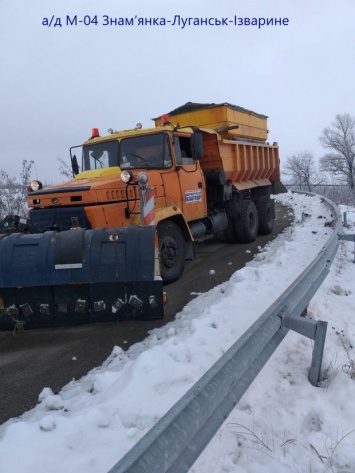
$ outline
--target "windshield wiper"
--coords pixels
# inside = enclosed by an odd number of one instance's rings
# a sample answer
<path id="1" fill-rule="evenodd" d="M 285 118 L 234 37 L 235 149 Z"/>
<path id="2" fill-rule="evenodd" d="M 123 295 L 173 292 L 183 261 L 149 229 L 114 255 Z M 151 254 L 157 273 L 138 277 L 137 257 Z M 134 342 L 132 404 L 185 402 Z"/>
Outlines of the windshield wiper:
<path id="1" fill-rule="evenodd" d="M 129 154 L 136 157 L 138 159 L 142 161 L 142 164 L 144 164 L 147 170 L 149 168 L 148 163 L 146 159 L 146 158 L 143 157 L 134 153 L 130 152 L 127 154 Z"/>

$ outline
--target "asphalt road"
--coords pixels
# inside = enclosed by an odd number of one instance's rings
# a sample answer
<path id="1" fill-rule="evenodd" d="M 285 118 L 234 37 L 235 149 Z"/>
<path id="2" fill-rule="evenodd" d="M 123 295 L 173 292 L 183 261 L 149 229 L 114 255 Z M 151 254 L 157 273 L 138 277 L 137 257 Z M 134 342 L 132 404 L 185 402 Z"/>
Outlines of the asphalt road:
<path id="1" fill-rule="evenodd" d="M 286 209 L 276 204 L 276 219 L 273 234 L 266 236 L 260 236 L 255 242 L 248 244 L 226 244 L 221 236 L 197 245 L 195 259 L 186 264 L 185 272 L 180 280 L 165 287 L 169 300 L 165 310 L 165 318 L 160 321 L 128 321 L 117 323 L 97 324 L 84 326 L 31 330 L 15 335 L 11 332 L 0 332 L 0 424 L 13 417 L 17 417 L 37 404 L 38 396 L 44 387 L 49 387 L 56 393 L 71 380 L 80 378 L 93 368 L 102 364 L 112 351 L 113 347 L 117 345 L 125 349 L 146 337 L 149 330 L 162 325 L 174 319 L 175 315 L 194 297 L 191 292 L 204 292 L 229 279 L 234 272 L 244 266 L 258 250 L 258 246 L 263 246 L 284 230 L 289 225 L 291 218 Z M 213 275 L 208 274 L 211 269 L 216 270 Z"/>

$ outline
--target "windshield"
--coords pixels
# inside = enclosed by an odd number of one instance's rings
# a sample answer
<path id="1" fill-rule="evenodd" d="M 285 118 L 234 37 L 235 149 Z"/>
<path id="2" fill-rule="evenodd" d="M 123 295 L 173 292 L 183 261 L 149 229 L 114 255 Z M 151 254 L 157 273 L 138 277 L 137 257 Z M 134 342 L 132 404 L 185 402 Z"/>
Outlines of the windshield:
<path id="1" fill-rule="evenodd" d="M 95 143 L 88 145 L 83 146 L 83 157 L 82 170 L 84 171 L 111 167 L 118 166 L 119 145 L 118 141 L 109 141 L 105 142 Z"/>
<path id="2" fill-rule="evenodd" d="M 120 143 L 116 140 L 94 143 L 83 146 L 83 152 L 82 171 L 92 170 L 118 166 L 122 169 L 155 169 L 171 167 L 172 161 L 169 143 L 169 139 L 167 133 L 157 133 L 148 135 L 138 136 L 122 139 Z"/>
<path id="3" fill-rule="evenodd" d="M 165 132 L 123 139 L 120 144 L 120 166 L 122 169 L 139 168 L 144 168 L 148 169 L 155 168 L 163 168 L 170 167 L 172 163 L 168 136 Z"/>

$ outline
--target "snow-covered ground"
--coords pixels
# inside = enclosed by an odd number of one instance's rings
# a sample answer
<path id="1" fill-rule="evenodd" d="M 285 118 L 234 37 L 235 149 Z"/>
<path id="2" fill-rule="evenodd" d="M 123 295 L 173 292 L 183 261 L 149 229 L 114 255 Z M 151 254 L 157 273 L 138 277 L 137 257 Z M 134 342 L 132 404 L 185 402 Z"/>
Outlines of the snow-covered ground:
<path id="1" fill-rule="evenodd" d="M 117 345 L 102 367 L 93 370 L 80 380 L 73 380 L 56 396 L 48 386 L 39 394 L 39 403 L 36 408 L 0 426 L 0 472 L 13 473 L 106 473 L 167 411 L 245 331 L 305 268 L 323 246 L 331 229 L 324 224 L 331 218 L 318 198 L 287 194 L 279 197 L 280 201 L 292 207 L 296 223 L 255 256 L 247 266 L 234 274 L 229 281 L 204 294 L 199 295 L 176 316 L 176 320 L 161 328 L 152 331 L 146 340 L 133 346 L 126 353 Z M 313 345 L 309 339 L 291 332 L 286 337 L 215 437 L 191 469 L 192 473 L 227 473 L 324 472 L 355 473 L 355 348 L 355 334 L 354 243 L 342 241 L 329 275 L 309 306 L 308 317 L 329 321 L 323 364 L 323 386 L 315 389 L 307 379 Z M 347 209 L 349 227 L 346 231 L 353 233 L 355 229 L 355 209 Z M 75 363 L 75 352 L 69 355 Z"/>

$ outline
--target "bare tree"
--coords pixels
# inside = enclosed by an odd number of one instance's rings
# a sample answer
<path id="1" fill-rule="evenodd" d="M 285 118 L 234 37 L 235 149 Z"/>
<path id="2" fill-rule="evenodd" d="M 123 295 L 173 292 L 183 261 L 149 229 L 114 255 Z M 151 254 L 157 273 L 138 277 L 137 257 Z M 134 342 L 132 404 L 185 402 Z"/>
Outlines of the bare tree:
<path id="1" fill-rule="evenodd" d="M 35 163 L 32 161 L 22 160 L 22 170 L 20 174 L 20 182 L 18 182 L 16 178 L 10 178 L 6 172 L 0 170 L 0 218 L 4 218 L 7 214 L 14 214 L 22 216 L 26 216 L 27 206 L 27 187 L 29 183 L 32 166 Z"/>
<path id="2" fill-rule="evenodd" d="M 310 193 L 314 185 L 319 185 L 322 180 L 319 176 L 316 166 L 314 156 L 310 151 L 304 151 L 299 153 L 288 158 L 284 166 L 284 174 L 290 177 L 290 184 L 296 185 L 301 187 L 299 188 L 306 188 Z"/>
<path id="3" fill-rule="evenodd" d="M 323 170 L 328 172 L 335 178 L 342 182 L 346 182 L 349 187 L 355 196 L 355 145 L 355 118 L 347 113 L 336 115 L 335 121 L 328 127 L 324 129 L 320 138 L 320 142 L 325 149 L 331 150 L 331 152 L 326 154 L 320 159 L 321 167 Z"/>
<path id="4" fill-rule="evenodd" d="M 73 172 L 71 168 L 68 163 L 64 161 L 61 157 L 58 157 L 57 159 L 60 164 L 59 170 L 60 174 L 69 179 L 72 179 L 73 177 Z"/>

